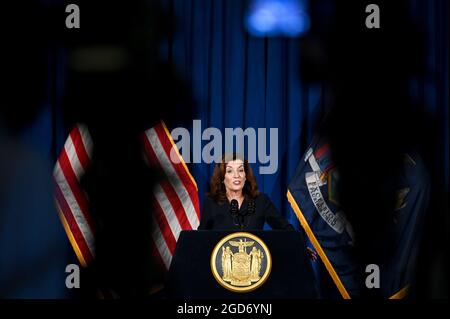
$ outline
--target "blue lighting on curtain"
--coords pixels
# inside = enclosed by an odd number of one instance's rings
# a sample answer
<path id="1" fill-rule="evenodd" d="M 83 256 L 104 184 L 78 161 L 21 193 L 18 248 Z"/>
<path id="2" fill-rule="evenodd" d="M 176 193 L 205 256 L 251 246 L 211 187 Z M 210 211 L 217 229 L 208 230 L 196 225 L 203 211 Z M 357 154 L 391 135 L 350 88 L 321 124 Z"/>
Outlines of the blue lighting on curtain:
<path id="1" fill-rule="evenodd" d="M 308 32 L 310 25 L 310 19 L 306 9 L 305 1 L 300 0 L 256 0 L 250 7 L 246 20 L 247 31 L 254 36 L 277 36 L 296 37 Z"/>

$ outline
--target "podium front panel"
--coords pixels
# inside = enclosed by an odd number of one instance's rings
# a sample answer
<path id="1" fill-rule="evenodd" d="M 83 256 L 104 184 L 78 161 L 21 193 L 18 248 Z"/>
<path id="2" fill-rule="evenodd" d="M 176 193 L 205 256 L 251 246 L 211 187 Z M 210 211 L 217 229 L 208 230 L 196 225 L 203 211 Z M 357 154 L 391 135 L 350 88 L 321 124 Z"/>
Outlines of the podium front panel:
<path id="1" fill-rule="evenodd" d="M 272 259 L 272 270 L 266 282 L 254 291 L 246 292 L 233 292 L 226 289 L 219 284 L 214 277 L 210 265 L 211 255 L 217 243 L 226 236 L 233 233 L 233 231 L 182 231 L 178 240 L 176 249 L 170 266 L 166 290 L 167 298 L 186 299 L 275 299 L 313 299 L 318 297 L 318 291 L 310 261 L 306 253 L 306 246 L 301 232 L 297 231 L 244 231 L 255 235 L 264 241 L 270 251 Z"/>

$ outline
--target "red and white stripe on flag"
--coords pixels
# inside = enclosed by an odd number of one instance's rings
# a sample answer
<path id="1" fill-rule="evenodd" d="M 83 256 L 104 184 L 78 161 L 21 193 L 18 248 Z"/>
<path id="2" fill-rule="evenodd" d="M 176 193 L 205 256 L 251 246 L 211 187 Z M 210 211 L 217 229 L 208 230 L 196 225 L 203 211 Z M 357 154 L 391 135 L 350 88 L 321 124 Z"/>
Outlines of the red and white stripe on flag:
<path id="1" fill-rule="evenodd" d="M 166 178 L 157 184 L 149 199 L 153 201 L 155 209 L 153 215 L 152 241 L 154 245 L 153 253 L 168 270 L 180 232 L 183 230 L 198 229 L 200 215 L 197 185 L 180 155 L 165 124 L 161 122 L 143 133 L 142 139 L 144 148 L 148 159 L 153 166 L 162 169 Z M 87 266 L 95 259 L 95 228 L 89 210 L 89 201 L 79 182 L 91 162 L 93 145 L 88 129 L 85 125 L 77 124 L 71 131 L 62 151 L 54 168 L 55 198 L 59 214 L 66 232 L 74 250 L 82 266 Z"/>
<path id="2" fill-rule="evenodd" d="M 53 174 L 55 187 L 55 200 L 59 215 L 72 246 L 81 264 L 85 267 L 92 262 L 95 255 L 95 229 L 92 217 L 89 212 L 89 208 L 87 196 L 80 185 L 80 180 L 87 169 L 91 162 L 92 150 L 92 140 L 85 125 L 77 124 L 72 130 L 69 135 L 62 150 L 55 166 Z"/>
<path id="3" fill-rule="evenodd" d="M 153 166 L 161 168 L 166 178 L 157 184 L 153 191 L 153 197 L 154 207 L 152 237 L 154 245 L 155 254 L 160 260 L 167 270 L 168 269 L 172 258 L 179 235 L 182 230 L 188 230 L 197 229 L 199 224 L 200 214 L 198 194 L 198 190 L 195 181 L 179 153 L 173 140 L 163 121 L 159 124 L 144 132 L 143 137 L 144 148 L 150 162 Z"/>

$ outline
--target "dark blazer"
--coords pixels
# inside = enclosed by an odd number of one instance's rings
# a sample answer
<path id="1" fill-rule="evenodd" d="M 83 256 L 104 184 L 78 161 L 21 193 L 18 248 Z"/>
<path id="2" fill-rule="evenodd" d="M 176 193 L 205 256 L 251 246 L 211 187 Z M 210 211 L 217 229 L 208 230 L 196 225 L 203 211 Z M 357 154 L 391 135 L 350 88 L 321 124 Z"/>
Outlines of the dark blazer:
<path id="1" fill-rule="evenodd" d="M 251 199 L 245 198 L 239 211 L 241 216 L 232 215 L 230 211 L 230 203 L 227 201 L 222 204 L 215 202 L 211 197 L 207 196 L 205 198 L 204 207 L 202 211 L 201 220 L 198 230 L 262 230 L 265 222 L 266 222 L 274 229 L 278 229 L 293 230 L 294 228 L 280 215 L 275 207 L 266 194 L 260 193 L 254 200 L 254 212 L 248 209 Z M 239 219 L 240 217 L 242 222 L 241 221 L 242 228 L 240 228 Z"/>

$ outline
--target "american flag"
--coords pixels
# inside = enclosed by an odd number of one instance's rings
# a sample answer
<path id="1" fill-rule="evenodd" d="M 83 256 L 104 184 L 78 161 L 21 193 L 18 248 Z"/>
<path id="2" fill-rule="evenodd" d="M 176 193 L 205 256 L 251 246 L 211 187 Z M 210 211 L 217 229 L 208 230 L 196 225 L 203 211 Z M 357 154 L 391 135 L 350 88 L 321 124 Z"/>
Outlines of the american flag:
<path id="1" fill-rule="evenodd" d="M 153 253 L 165 270 L 169 268 L 179 235 L 182 230 L 197 229 L 200 217 L 198 191 L 195 181 L 178 151 L 165 123 L 163 121 L 142 133 L 142 139 L 144 153 L 148 161 L 152 166 L 160 168 L 165 176 L 153 189 L 153 193 L 149 195 L 149 200 L 153 202 L 154 210 L 152 215 L 153 221 L 151 236 L 153 244 Z M 94 145 L 87 126 L 82 124 L 77 124 L 70 133 L 54 168 L 55 200 L 59 215 L 69 239 L 81 265 L 87 267 L 95 258 L 95 225 L 89 210 L 89 198 L 80 185 L 80 180 L 91 164 Z"/>

